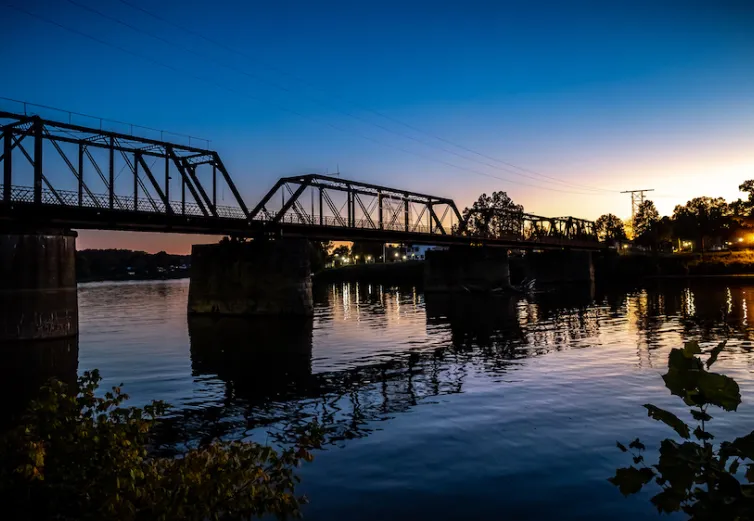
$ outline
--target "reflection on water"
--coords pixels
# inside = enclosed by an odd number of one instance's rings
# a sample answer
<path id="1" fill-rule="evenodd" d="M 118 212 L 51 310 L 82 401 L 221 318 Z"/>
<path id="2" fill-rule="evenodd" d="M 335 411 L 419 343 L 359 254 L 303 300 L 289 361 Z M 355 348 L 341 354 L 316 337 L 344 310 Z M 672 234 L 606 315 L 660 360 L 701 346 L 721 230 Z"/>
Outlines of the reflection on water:
<path id="1" fill-rule="evenodd" d="M 479 517 L 540 518 L 557 509 L 560 519 L 588 519 L 652 517 L 654 513 L 646 501 L 625 502 L 605 480 L 621 462 L 613 443 L 629 432 L 649 441 L 667 433 L 643 413 L 642 402 L 674 407 L 660 380 L 669 349 L 692 337 L 708 343 L 727 336 L 730 347 L 719 357 L 718 370 L 734 376 L 741 384 L 744 403 L 737 414 L 720 422 L 721 436 L 754 419 L 747 397 L 754 395 L 751 383 L 753 330 L 748 317 L 754 286 L 713 284 L 667 284 L 629 291 L 579 286 L 530 296 L 488 297 L 425 295 L 415 289 L 348 283 L 315 288 L 315 318 L 307 321 L 186 318 L 187 281 L 164 282 L 82 285 L 79 290 L 81 330 L 79 371 L 99 367 L 108 384 L 123 383 L 137 404 L 160 398 L 176 405 L 160 434 L 160 448 L 167 452 L 219 437 L 284 442 L 291 427 L 316 418 L 327 427 L 329 444 L 304 471 L 303 487 L 312 500 L 305 513 L 309 519 L 395 519 Z"/>
<path id="2" fill-rule="evenodd" d="M 70 384 L 76 382 L 78 365 L 78 339 L 74 337 L 62 339 L 10 343 L 0 346 L 0 356 L 2 356 L 2 376 L 0 380 L 0 409 L 3 413 L 0 417 L 0 428 L 12 424 L 25 407 L 26 403 L 35 397 L 41 385 L 53 377 Z"/>

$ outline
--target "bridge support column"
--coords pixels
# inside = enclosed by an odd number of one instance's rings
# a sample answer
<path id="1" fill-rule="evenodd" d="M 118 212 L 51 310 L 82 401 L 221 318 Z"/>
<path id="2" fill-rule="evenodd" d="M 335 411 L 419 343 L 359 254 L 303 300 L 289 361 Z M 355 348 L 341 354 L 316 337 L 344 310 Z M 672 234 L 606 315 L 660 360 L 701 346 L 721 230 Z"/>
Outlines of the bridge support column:
<path id="1" fill-rule="evenodd" d="M 193 314 L 241 315 L 285 315 L 308 316 L 313 315 L 313 304 L 309 248 L 308 241 L 301 239 L 281 239 L 277 240 L 255 240 L 248 242 L 224 242 L 212 245 L 193 245 L 192 250 L 192 260 L 188 306 L 188 313 Z"/>
<path id="2" fill-rule="evenodd" d="M 533 253 L 527 253 L 524 259 L 525 271 L 528 277 L 536 279 L 537 283 L 548 284 L 594 282 L 594 270 L 593 253 L 589 251 L 559 250 Z"/>
<path id="3" fill-rule="evenodd" d="M 510 288 L 510 280 L 507 250 L 494 248 L 460 247 L 447 250 L 431 250 L 426 252 L 425 259 L 425 274 L 424 279 L 426 292 L 488 292 L 493 290 L 506 289 Z"/>
<path id="4" fill-rule="evenodd" d="M 77 296 L 75 265 L 75 232 L 55 230 L 11 231 L 0 230 L 0 319 L 0 344 L 6 342 L 62 338 L 76 335 L 78 331 Z"/>

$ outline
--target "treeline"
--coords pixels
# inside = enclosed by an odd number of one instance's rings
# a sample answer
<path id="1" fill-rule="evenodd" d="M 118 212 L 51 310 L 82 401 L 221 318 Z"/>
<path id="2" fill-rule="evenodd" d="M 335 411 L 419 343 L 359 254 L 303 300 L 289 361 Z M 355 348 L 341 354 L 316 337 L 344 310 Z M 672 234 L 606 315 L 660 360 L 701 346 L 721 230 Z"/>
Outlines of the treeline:
<path id="1" fill-rule="evenodd" d="M 190 265 L 190 255 L 178 255 L 168 254 L 164 251 L 152 254 L 146 252 L 121 249 L 89 249 L 77 251 L 76 262 L 77 280 L 81 282 L 101 280 L 153 279 L 168 278 L 179 278 L 187 276 Z"/>
<path id="2" fill-rule="evenodd" d="M 632 222 L 626 223 L 613 214 L 602 215 L 596 222 L 596 232 L 602 241 L 626 240 L 630 234 L 635 243 L 657 251 L 686 250 L 699 250 L 703 252 L 711 249 L 729 247 L 749 247 L 754 246 L 751 235 L 754 230 L 754 180 L 749 180 L 739 185 L 739 190 L 747 195 L 747 199 L 741 199 L 728 203 L 724 198 L 704 196 L 693 198 L 684 205 L 677 205 L 671 216 L 660 216 L 653 201 L 647 200 L 640 205 Z"/>

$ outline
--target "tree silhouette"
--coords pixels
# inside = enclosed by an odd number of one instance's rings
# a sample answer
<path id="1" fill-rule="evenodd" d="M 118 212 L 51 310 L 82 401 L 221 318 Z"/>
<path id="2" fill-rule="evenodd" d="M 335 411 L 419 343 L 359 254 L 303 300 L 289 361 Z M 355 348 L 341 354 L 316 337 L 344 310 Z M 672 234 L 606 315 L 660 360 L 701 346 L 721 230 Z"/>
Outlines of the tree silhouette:
<path id="1" fill-rule="evenodd" d="M 674 210 L 675 232 L 678 237 L 698 240 L 702 250 L 705 251 L 705 238 L 719 236 L 726 239 L 737 227 L 736 223 L 732 216 L 732 211 L 724 199 L 720 197 L 714 198 L 704 196 L 692 199 L 684 205 L 678 205 Z"/>
<path id="2" fill-rule="evenodd" d="M 599 239 L 604 241 L 626 239 L 626 235 L 623 221 L 613 214 L 609 213 L 601 216 L 595 221 L 595 231 Z"/>
<path id="3" fill-rule="evenodd" d="M 483 194 L 474 203 L 471 208 L 464 208 L 463 217 L 467 224 L 466 230 L 470 234 L 483 237 L 496 238 L 508 236 L 518 236 L 521 232 L 523 221 L 523 206 L 514 203 L 505 191 L 496 191 L 490 196 Z"/>
<path id="4" fill-rule="evenodd" d="M 654 203 L 650 200 L 646 200 L 639 205 L 638 209 L 633 221 L 633 230 L 635 238 L 640 238 L 645 235 L 651 230 L 653 225 L 659 220 L 659 214 Z"/>

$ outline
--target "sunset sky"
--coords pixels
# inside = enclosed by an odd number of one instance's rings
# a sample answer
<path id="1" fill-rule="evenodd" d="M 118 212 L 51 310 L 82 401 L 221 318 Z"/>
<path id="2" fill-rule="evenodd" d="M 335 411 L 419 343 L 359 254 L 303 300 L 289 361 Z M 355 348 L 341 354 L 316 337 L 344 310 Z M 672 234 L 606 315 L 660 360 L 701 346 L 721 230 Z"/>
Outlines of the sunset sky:
<path id="1" fill-rule="evenodd" d="M 595 218 L 610 211 L 625 219 L 630 213 L 630 198 L 622 190 L 653 188 L 652 198 L 663 215 L 698 194 L 738 199 L 737 185 L 754 176 L 754 2 L 603 2 L 282 2 L 101 0 L 9 0 L 16 8 L 0 5 L 5 45 L 0 48 L 3 70 L 0 95 L 210 139 L 212 148 L 219 152 L 250 207 L 282 176 L 339 170 L 343 177 L 455 198 L 460 207 L 470 204 L 480 193 L 504 190 L 531 213 Z M 184 253 L 192 243 L 214 238 L 84 231 L 80 233 L 79 248 L 115 247 Z M 19 111 L 19 105 L 0 99 L 0 110 Z M 167 19 L 193 32 L 169 25 Z"/>

